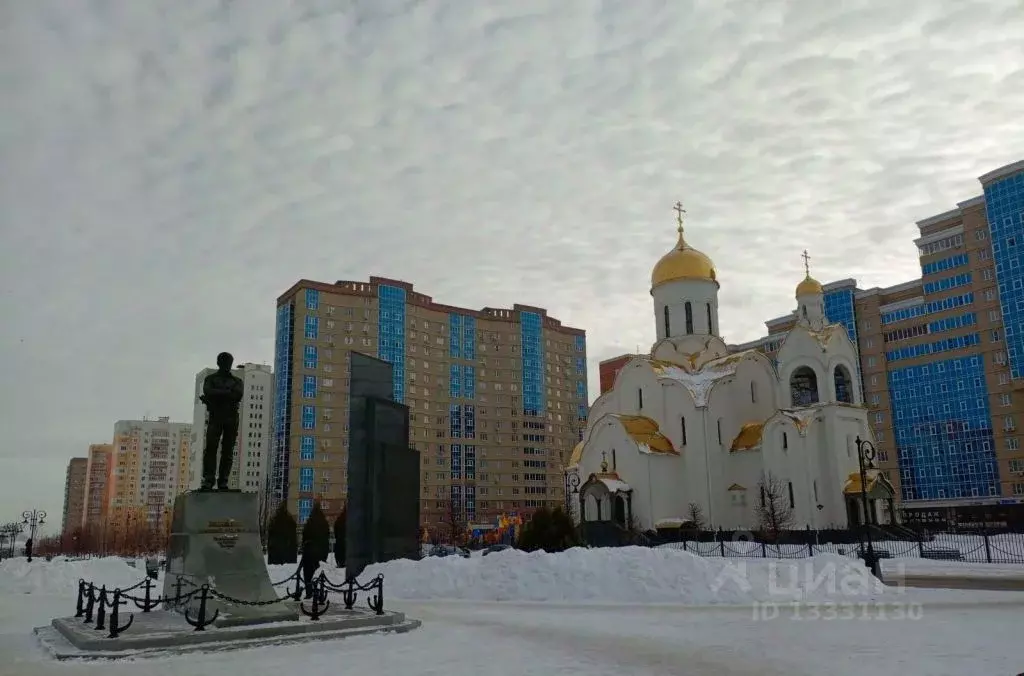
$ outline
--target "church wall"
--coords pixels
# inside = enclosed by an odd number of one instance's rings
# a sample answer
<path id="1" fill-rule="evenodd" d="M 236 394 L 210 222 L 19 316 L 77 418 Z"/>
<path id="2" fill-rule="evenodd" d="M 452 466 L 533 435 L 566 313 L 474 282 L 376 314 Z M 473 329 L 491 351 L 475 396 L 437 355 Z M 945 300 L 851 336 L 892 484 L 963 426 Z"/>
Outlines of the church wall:
<path id="1" fill-rule="evenodd" d="M 601 472 L 602 457 L 607 460 L 609 472 L 614 471 L 633 489 L 632 502 L 633 514 L 644 529 L 651 528 L 658 519 L 683 517 L 685 504 L 680 484 L 683 460 L 680 456 L 661 455 L 641 453 L 633 441 L 614 418 L 608 418 L 594 429 L 580 465 L 580 476 L 584 483 L 591 474 Z M 596 506 L 592 502 L 587 508 L 588 518 L 592 518 L 596 512 Z M 610 513 L 606 506 L 601 512 L 607 519 Z"/>
<path id="2" fill-rule="evenodd" d="M 663 382 L 662 392 L 663 407 L 666 413 L 658 420 L 662 431 L 682 454 L 681 475 L 674 489 L 679 495 L 679 512 L 668 517 L 685 517 L 685 508 L 692 502 L 700 504 L 709 523 L 716 524 L 714 510 L 710 508 L 710 486 L 714 486 L 713 478 L 709 480 L 707 459 L 721 453 L 721 448 L 717 442 L 717 429 L 714 421 L 708 414 L 707 409 L 696 409 L 692 395 L 681 383 Z M 685 445 L 683 438 L 683 420 L 685 420 Z"/>

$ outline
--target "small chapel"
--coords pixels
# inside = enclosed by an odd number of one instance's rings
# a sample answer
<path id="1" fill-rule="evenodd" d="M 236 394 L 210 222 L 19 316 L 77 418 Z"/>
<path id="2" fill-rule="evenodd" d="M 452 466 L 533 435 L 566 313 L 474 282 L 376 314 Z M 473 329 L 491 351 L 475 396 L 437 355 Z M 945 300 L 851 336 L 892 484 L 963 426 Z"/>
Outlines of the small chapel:
<path id="1" fill-rule="evenodd" d="M 894 489 L 878 469 L 867 469 L 868 504 L 863 504 L 856 438 L 874 442 L 858 376 L 858 352 L 843 326 L 826 319 L 823 285 L 811 277 L 805 256 L 805 276 L 795 287 L 795 320 L 774 360 L 757 349 L 729 350 L 719 331 L 719 283 L 712 259 L 689 245 L 684 236 L 682 205 L 677 204 L 678 241 L 654 266 L 650 281 L 657 338 L 648 355 L 637 355 L 621 368 L 612 388 L 593 403 L 583 437 L 566 466 L 570 508 L 577 523 L 598 521 L 646 531 L 697 525 L 707 529 L 754 530 L 765 527 L 766 500 L 786 515 L 785 529 L 845 528 L 868 522 L 880 524 L 895 522 Z M 702 523 L 692 524 L 697 513 Z"/>

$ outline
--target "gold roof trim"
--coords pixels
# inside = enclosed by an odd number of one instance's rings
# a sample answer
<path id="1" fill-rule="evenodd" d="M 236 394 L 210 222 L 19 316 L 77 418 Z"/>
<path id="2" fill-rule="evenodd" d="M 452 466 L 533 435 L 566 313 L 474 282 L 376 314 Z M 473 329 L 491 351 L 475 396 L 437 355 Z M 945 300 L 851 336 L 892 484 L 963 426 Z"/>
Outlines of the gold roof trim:
<path id="1" fill-rule="evenodd" d="M 744 423 L 730 447 L 730 452 L 734 452 L 750 450 L 755 450 L 761 446 L 764 423 L 752 423 Z"/>
<path id="2" fill-rule="evenodd" d="M 880 470 L 874 469 L 870 469 L 865 472 L 867 480 L 867 492 L 870 497 L 877 497 L 872 495 L 879 488 L 886 493 L 888 497 L 894 497 L 894 490 L 891 484 Z M 862 486 L 860 472 L 851 472 L 843 488 L 844 495 L 853 496 L 859 496 L 862 492 Z"/>
<path id="3" fill-rule="evenodd" d="M 584 442 L 581 441 L 573 448 L 568 465 L 570 467 L 577 466 L 582 459 L 584 446 Z"/>
<path id="4" fill-rule="evenodd" d="M 650 418 L 643 416 L 613 414 L 633 441 L 639 446 L 645 446 L 652 454 L 679 455 L 678 451 L 667 437 L 661 433 L 657 422 Z"/>

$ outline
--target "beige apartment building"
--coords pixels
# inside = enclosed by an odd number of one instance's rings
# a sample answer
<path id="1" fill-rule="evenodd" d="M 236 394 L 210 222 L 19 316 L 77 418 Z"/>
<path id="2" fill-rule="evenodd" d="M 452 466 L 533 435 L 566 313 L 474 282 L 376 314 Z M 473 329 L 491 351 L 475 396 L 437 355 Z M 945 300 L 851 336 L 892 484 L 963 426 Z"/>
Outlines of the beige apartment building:
<path id="1" fill-rule="evenodd" d="M 155 419 L 123 420 L 115 422 L 113 442 L 113 456 L 109 497 L 109 523 L 116 528 L 136 521 L 143 520 L 156 530 L 165 528 L 176 496 L 187 489 L 191 423 L 171 422 L 167 416 Z"/>
<path id="2" fill-rule="evenodd" d="M 421 454 L 421 521 L 425 527 L 441 529 L 454 518 L 471 525 L 488 525 L 504 514 L 528 512 L 542 505 L 558 505 L 564 503 L 563 465 L 581 436 L 588 410 L 585 331 L 564 326 L 541 308 L 516 304 L 512 309 L 468 309 L 439 303 L 403 282 L 372 276 L 368 282 L 340 281 L 333 284 L 301 280 L 278 298 L 275 358 L 275 428 L 270 488 L 275 502 L 285 501 L 302 522 L 317 499 L 330 515 L 339 512 L 345 500 L 348 435 L 348 357 L 352 350 L 389 361 L 394 367 L 393 397 L 410 408 L 410 444 Z"/>
<path id="3" fill-rule="evenodd" d="M 1021 426 L 1024 422 L 1024 160 L 981 176 L 983 194 L 960 203 L 952 210 L 918 221 L 917 245 L 922 277 L 887 288 L 858 289 L 852 278 L 824 285 L 826 312 L 831 321 L 842 323 L 859 348 L 865 403 L 870 409 L 880 466 L 898 491 L 904 521 L 932 525 L 1024 525 L 1024 456 Z M 789 315 L 766 322 L 768 336 L 733 349 L 757 347 L 774 358 L 795 317 Z"/>
<path id="4" fill-rule="evenodd" d="M 65 485 L 61 533 L 68 533 L 78 530 L 83 526 L 85 515 L 86 488 L 88 477 L 88 471 L 89 457 L 71 458 L 68 463 Z"/>
<path id="5" fill-rule="evenodd" d="M 82 526 L 88 529 L 102 529 L 107 522 L 113 468 L 113 446 L 109 444 L 91 444 L 88 449 L 84 503 L 84 514 Z"/>

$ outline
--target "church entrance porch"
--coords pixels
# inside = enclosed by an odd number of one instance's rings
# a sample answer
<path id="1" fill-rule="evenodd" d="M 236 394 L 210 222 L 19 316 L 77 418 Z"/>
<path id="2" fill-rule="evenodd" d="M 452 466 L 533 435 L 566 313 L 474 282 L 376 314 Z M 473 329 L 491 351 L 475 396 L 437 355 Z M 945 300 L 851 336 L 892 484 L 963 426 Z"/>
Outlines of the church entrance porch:
<path id="1" fill-rule="evenodd" d="M 861 478 L 859 472 L 851 473 L 843 489 L 849 527 L 857 527 L 862 525 L 866 522 L 871 525 L 890 525 L 898 523 L 897 514 L 894 503 L 895 493 L 894 488 L 880 471 L 872 469 L 866 472 L 867 482 L 866 490 L 862 490 Z M 866 505 L 863 498 L 865 491 L 867 499 Z"/>
<path id="2" fill-rule="evenodd" d="M 620 528 L 629 529 L 632 519 L 632 488 L 614 472 L 593 473 L 580 489 L 580 510 L 582 523 L 604 522 L 613 524 Z"/>

